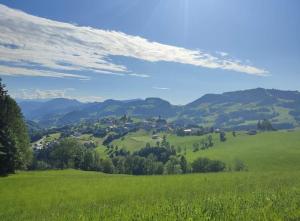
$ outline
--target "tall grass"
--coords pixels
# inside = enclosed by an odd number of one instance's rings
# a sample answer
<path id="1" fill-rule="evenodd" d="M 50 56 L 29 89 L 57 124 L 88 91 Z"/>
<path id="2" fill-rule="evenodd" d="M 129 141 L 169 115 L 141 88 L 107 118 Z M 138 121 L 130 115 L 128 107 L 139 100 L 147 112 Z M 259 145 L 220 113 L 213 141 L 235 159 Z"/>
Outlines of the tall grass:
<path id="1" fill-rule="evenodd" d="M 24 172 L 4 178 L 0 178 L 0 220 L 129 220 L 200 220 L 300 220 L 300 172 L 254 172 L 203 174 L 178 175 L 170 176 L 141 176 L 107 175 L 101 173 L 67 170 L 65 171 Z"/>

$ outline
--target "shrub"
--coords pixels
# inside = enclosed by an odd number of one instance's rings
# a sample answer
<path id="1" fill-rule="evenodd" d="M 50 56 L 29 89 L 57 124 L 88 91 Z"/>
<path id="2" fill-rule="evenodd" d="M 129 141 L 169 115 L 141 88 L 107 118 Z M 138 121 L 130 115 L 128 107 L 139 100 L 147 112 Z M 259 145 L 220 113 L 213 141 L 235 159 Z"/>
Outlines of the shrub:
<path id="1" fill-rule="evenodd" d="M 195 172 L 215 172 L 224 171 L 225 167 L 225 163 L 224 163 L 221 161 L 215 160 L 211 160 L 207 158 L 201 158 L 201 157 L 192 162 L 192 171 Z"/>
<path id="2" fill-rule="evenodd" d="M 247 168 L 243 161 L 242 161 L 239 159 L 235 159 L 234 162 L 234 168 L 233 166 L 234 171 L 242 171 L 247 170 Z"/>

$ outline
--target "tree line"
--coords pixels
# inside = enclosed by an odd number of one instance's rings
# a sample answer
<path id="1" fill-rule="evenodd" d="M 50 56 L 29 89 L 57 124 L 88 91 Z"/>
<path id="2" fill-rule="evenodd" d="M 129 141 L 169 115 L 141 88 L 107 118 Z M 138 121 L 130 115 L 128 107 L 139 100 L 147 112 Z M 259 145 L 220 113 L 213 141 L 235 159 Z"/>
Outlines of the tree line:
<path id="1" fill-rule="evenodd" d="M 191 164 L 187 162 L 185 156 L 177 153 L 174 147 L 170 145 L 168 141 L 164 138 L 161 142 L 154 146 L 148 144 L 138 151 L 131 153 L 123 149 L 119 149 L 113 146 L 108 146 L 107 151 L 106 149 L 107 154 L 101 155 L 96 148 L 91 148 L 83 146 L 76 138 L 64 138 L 52 146 L 45 149 L 35 150 L 34 159 L 30 169 L 38 170 L 43 169 L 63 169 L 70 168 L 94 171 L 99 171 L 107 173 L 127 174 L 138 175 L 169 174 L 178 174 L 196 172 L 215 172 L 224 171 L 226 167 L 225 163 L 217 160 L 212 160 L 205 158 L 199 158 L 192 162 Z"/>

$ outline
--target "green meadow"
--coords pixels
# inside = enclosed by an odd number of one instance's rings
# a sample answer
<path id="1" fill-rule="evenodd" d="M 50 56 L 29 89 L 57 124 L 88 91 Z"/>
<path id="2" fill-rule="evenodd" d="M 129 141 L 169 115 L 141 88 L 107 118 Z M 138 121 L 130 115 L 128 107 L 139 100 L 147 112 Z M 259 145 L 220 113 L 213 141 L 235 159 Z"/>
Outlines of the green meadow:
<path id="1" fill-rule="evenodd" d="M 186 136 L 182 137 L 171 134 L 158 134 L 162 137 L 166 135 L 167 139 L 175 148 L 180 147 L 183 154 L 186 149 L 186 157 L 190 162 L 198 157 L 206 157 L 213 159 L 221 160 L 227 163 L 228 166 L 232 165 L 236 159 L 242 160 L 247 166 L 250 171 L 267 171 L 290 170 L 300 170 L 300 130 L 294 131 L 280 131 L 259 133 L 256 135 L 248 135 L 243 132 L 239 132 L 235 137 L 230 133 L 226 133 L 227 142 L 220 142 L 219 138 L 219 134 L 213 134 L 213 138 L 214 146 L 205 150 L 193 151 L 193 144 L 198 143 L 198 145 L 205 136 Z M 135 151 L 145 146 L 147 142 L 154 144 L 157 140 L 152 139 L 150 134 L 140 131 L 136 133 L 131 133 L 124 138 L 114 141 L 113 144 L 131 151 Z"/>
<path id="2" fill-rule="evenodd" d="M 182 144 L 186 145 L 188 159 L 193 159 L 199 156 L 223 160 L 228 165 L 237 158 L 243 161 L 248 166 L 248 171 L 198 174 L 145 176 L 112 175 L 95 172 L 89 172 L 73 170 L 61 170 L 26 172 L 17 172 L 16 174 L 0 178 L 0 220 L 126 220 L 223 220 L 300 220 L 300 131 L 291 132 L 279 131 L 250 136 L 242 133 L 234 137 L 227 133 L 227 142 L 219 142 L 217 135 L 214 135 L 215 145 L 210 149 L 193 152 L 192 145 L 200 137 L 177 137 L 170 135 L 167 139 L 176 146 Z M 148 135 L 140 133 L 128 135 L 122 142 L 131 140 L 130 136 L 142 142 L 146 142 L 150 139 Z"/>

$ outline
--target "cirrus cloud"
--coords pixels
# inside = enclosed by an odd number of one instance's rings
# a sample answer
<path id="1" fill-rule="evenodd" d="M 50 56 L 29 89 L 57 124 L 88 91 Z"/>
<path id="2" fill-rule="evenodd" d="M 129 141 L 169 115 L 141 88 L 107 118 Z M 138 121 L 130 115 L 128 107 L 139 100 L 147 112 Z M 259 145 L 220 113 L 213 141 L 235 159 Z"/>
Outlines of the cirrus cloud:
<path id="1" fill-rule="evenodd" d="M 200 50 L 193 50 L 175 46 L 153 42 L 141 37 L 126 34 L 122 32 L 98 29 L 90 27 L 83 27 L 68 23 L 61 22 L 34 16 L 18 10 L 12 9 L 0 4 L 0 73 L 8 75 L 21 75 L 51 77 L 88 79 L 87 76 L 72 73 L 72 71 L 99 74 L 111 74 L 124 76 L 143 77 L 148 77 L 148 75 L 142 74 L 135 74 L 124 65 L 118 64 L 113 61 L 113 56 L 123 56 L 142 60 L 150 62 L 157 62 L 161 61 L 178 63 L 213 69 L 220 69 L 233 71 L 260 76 L 264 76 L 268 73 L 266 70 L 229 58 L 224 56 L 224 52 L 219 57 Z"/>
<path id="2" fill-rule="evenodd" d="M 73 88 L 67 88 L 65 89 L 52 89 L 48 90 L 38 89 L 22 89 L 18 90 L 11 94 L 11 96 L 17 99 L 34 100 L 41 100 L 59 98 L 75 99 L 82 102 L 96 102 L 103 101 L 103 97 L 99 96 L 83 96 L 73 95 L 71 92 L 76 90 Z"/>
<path id="3" fill-rule="evenodd" d="M 160 87 L 154 86 L 151 88 L 158 90 L 170 90 L 170 88 L 166 87 Z"/>

